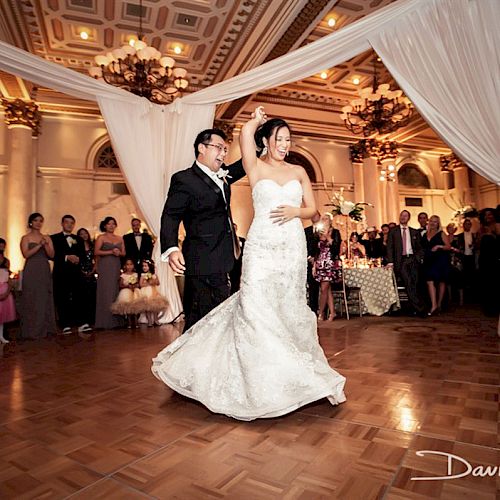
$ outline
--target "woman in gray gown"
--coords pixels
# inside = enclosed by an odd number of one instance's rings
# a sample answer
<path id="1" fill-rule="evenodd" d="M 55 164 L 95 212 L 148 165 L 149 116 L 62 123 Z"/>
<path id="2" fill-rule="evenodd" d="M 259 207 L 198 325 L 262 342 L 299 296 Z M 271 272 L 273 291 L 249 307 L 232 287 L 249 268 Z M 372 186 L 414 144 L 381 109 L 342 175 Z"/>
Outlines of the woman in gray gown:
<path id="1" fill-rule="evenodd" d="M 95 254 L 97 261 L 97 272 L 96 315 L 95 328 L 106 329 L 113 329 L 124 325 L 121 317 L 111 313 L 110 307 L 115 300 L 119 292 L 119 284 L 121 265 L 121 257 L 125 256 L 125 251 L 124 242 L 122 237 L 114 234 L 117 226 L 116 220 L 112 217 L 107 217 L 100 223 L 100 230 L 104 233 L 97 238 L 95 245 Z"/>
<path id="2" fill-rule="evenodd" d="M 36 340 L 56 333 L 54 305 L 51 271 L 48 260 L 54 256 L 54 249 L 50 236 L 41 234 L 41 230 L 44 220 L 43 216 L 39 213 L 32 213 L 28 219 L 29 232 L 21 238 L 21 251 L 26 260 L 22 278 L 21 319 L 21 338 L 28 340 Z"/>

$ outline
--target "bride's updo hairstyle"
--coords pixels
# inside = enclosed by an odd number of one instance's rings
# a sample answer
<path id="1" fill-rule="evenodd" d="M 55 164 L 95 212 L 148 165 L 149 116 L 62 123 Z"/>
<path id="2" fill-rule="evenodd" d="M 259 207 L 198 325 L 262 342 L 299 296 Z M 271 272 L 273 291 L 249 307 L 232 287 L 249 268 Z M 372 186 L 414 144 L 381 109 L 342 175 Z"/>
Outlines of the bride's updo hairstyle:
<path id="1" fill-rule="evenodd" d="M 257 155 L 259 158 L 262 153 L 265 146 L 263 139 L 266 138 L 269 144 L 269 140 L 273 135 L 276 141 L 279 130 L 283 128 L 287 128 L 291 135 L 291 128 L 285 120 L 278 118 L 274 118 L 267 121 L 259 127 L 255 133 L 254 138 L 256 145 L 258 149 Z"/>

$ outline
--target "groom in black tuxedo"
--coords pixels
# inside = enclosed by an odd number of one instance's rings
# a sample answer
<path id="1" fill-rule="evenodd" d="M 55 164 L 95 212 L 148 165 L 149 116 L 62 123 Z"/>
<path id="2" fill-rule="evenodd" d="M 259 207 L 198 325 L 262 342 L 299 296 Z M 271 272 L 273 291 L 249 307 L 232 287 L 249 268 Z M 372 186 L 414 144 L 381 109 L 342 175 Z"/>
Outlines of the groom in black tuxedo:
<path id="1" fill-rule="evenodd" d="M 215 307 L 229 297 L 230 289 L 228 276 L 240 254 L 239 242 L 234 230 L 230 207 L 230 185 L 246 175 L 240 160 L 224 169 L 224 160 L 227 154 L 226 136 L 223 131 L 216 129 L 208 129 L 199 133 L 194 144 L 196 159 L 190 168 L 176 173 L 172 177 L 169 191 L 162 215 L 160 236 L 162 260 L 167 261 L 174 272 L 185 275 L 184 294 L 183 302 L 185 318 L 184 332 Z M 181 220 L 187 233 L 181 251 L 178 246 L 178 231 Z"/>
<path id="2" fill-rule="evenodd" d="M 84 308 L 82 301 L 82 274 L 80 266 L 80 262 L 85 253 L 84 244 L 82 240 L 72 232 L 75 225 L 75 218 L 68 214 L 63 216 L 61 221 L 62 231 L 51 236 L 55 252 L 54 257 L 53 277 L 54 299 L 60 326 L 64 335 L 71 334 L 71 326 L 78 326 L 78 333 L 90 332 L 92 329 L 88 323 L 89 319 L 82 316 Z"/>

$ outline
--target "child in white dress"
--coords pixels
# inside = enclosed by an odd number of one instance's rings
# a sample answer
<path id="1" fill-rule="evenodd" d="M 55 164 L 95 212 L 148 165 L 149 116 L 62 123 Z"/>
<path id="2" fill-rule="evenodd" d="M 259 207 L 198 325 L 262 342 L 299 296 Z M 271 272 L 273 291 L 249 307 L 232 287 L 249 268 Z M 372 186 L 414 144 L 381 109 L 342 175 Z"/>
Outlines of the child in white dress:
<path id="1" fill-rule="evenodd" d="M 134 262 L 130 259 L 126 259 L 120 279 L 119 284 L 120 290 L 116 300 L 111 306 L 111 312 L 114 314 L 126 316 L 128 321 L 128 328 L 137 328 L 137 314 L 142 313 L 142 301 L 139 286 L 139 278 L 135 270 Z"/>
<path id="2" fill-rule="evenodd" d="M 159 313 L 164 312 L 168 307 L 168 302 L 166 298 L 162 296 L 159 290 L 159 281 L 157 277 L 154 273 L 154 264 L 148 260 L 141 261 L 140 292 L 142 299 L 142 310 L 147 316 L 148 322 L 148 326 L 158 325 L 158 317 Z"/>

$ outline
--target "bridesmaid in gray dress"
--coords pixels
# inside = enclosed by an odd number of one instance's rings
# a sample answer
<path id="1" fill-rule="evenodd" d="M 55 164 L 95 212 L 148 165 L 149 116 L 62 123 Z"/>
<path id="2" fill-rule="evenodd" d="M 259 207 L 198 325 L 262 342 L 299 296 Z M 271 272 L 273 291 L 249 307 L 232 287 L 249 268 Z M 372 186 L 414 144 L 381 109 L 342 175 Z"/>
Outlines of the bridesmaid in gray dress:
<path id="1" fill-rule="evenodd" d="M 21 238 L 21 251 L 26 260 L 22 278 L 21 317 L 21 338 L 28 340 L 35 340 L 45 337 L 49 334 L 56 334 L 56 328 L 51 273 L 48 259 L 54 257 L 54 249 L 50 236 L 41 234 L 41 230 L 44 220 L 43 216 L 37 212 L 29 215 L 28 224 L 30 231 Z"/>
<path id="2" fill-rule="evenodd" d="M 115 300 L 119 292 L 119 284 L 121 265 L 121 257 L 125 256 L 125 249 L 122 237 L 114 234 L 117 224 L 116 220 L 112 217 L 107 217 L 100 223 L 100 230 L 104 233 L 98 237 L 95 243 L 95 254 L 97 261 L 97 274 L 96 315 L 95 328 L 110 329 L 123 326 L 123 321 L 121 317 L 111 313 L 110 307 Z"/>

